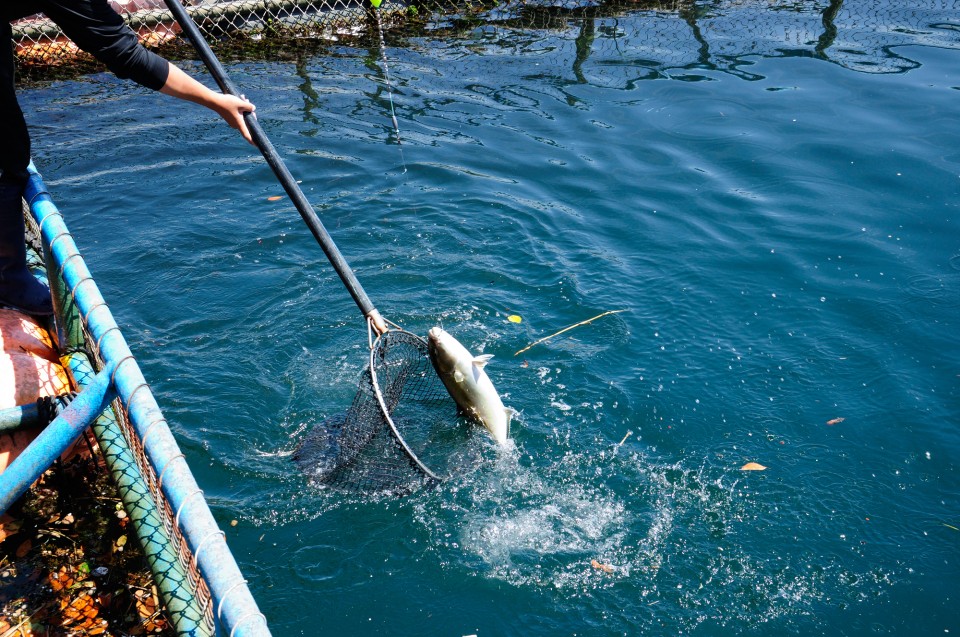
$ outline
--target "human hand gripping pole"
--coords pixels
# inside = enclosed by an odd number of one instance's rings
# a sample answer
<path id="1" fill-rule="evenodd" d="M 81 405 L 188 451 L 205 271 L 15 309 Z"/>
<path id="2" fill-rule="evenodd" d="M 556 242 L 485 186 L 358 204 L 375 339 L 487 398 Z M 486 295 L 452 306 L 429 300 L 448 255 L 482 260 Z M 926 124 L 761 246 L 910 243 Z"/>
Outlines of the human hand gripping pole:
<path id="1" fill-rule="evenodd" d="M 246 112 L 244 116 L 244 121 L 253 140 L 295 206 L 371 327 L 378 334 L 383 334 L 389 329 L 385 320 L 375 308 L 323 224 L 259 124 L 254 112 Z M 164 0 L 167 6 L 191 42 L 222 92 L 242 97 L 228 76 L 222 65 L 179 0 Z"/>

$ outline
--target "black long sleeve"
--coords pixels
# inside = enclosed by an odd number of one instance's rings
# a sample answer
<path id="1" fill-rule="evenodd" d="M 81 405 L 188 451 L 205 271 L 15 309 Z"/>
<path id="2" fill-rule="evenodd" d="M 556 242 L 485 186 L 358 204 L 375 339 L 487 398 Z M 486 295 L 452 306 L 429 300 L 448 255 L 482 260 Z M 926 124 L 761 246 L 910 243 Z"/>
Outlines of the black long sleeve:
<path id="1" fill-rule="evenodd" d="M 6 180 L 20 181 L 25 179 L 30 156 L 30 142 L 25 121 L 16 98 L 14 74 L 14 61 L 10 21 L 40 12 L 52 20 L 83 50 L 95 56 L 120 78 L 131 79 L 152 90 L 160 90 L 167 81 L 169 66 L 167 61 L 142 46 L 135 34 L 105 0 L 29 0 L 20 2 L 6 1 L 0 8 L 0 172 Z"/>

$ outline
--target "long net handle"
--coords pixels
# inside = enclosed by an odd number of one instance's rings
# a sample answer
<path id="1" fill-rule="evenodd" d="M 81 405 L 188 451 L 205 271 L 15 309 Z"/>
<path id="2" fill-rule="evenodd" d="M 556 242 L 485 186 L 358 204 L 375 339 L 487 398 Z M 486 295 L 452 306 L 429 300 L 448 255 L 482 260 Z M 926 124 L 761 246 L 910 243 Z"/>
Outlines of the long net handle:
<path id="1" fill-rule="evenodd" d="M 354 300 L 364 315 L 375 321 L 381 318 L 356 277 L 320 220 L 318 216 L 260 126 L 256 117 L 252 112 L 246 112 L 244 119 L 253 140 L 307 225 Z M 163 0 L 190 40 L 222 92 L 240 97 L 239 93 L 219 61 L 193 21 L 178 0 Z"/>

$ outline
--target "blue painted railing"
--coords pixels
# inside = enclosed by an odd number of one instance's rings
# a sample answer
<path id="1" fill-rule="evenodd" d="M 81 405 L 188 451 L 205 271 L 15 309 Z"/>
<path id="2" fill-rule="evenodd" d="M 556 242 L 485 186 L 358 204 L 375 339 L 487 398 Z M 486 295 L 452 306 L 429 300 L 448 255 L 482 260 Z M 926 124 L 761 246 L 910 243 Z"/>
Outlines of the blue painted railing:
<path id="1" fill-rule="evenodd" d="M 31 164 L 31 174 L 25 195 L 47 253 L 48 271 L 53 267 L 82 321 L 88 341 L 96 344 L 97 354 L 103 365 L 99 373 L 85 384 L 78 395 L 0 477 L 0 512 L 5 511 L 79 436 L 85 428 L 99 418 L 114 397 L 118 398 L 135 440 L 132 445 L 121 435 L 112 437 L 109 446 L 136 447 L 136 454 L 130 449 L 114 449 L 111 455 L 141 455 L 150 466 L 142 467 L 150 476 L 133 480 L 127 488 L 134 498 L 124 498 L 124 504 L 147 497 L 154 491 L 166 502 L 146 506 L 138 518 L 166 514 L 169 534 L 157 533 L 167 543 L 177 544 L 182 536 L 188 555 L 178 546 L 154 547 L 154 551 L 176 552 L 188 571 L 195 569 L 209 594 L 212 605 L 202 610 L 213 617 L 216 632 L 232 636 L 255 637 L 270 635 L 265 618 L 258 607 L 197 484 L 142 373 L 41 178 Z M 203 635 L 209 633 L 195 617 L 176 626 L 179 634 Z M 79 369 L 93 371 L 87 363 L 69 364 L 75 379 Z M 191 604 L 187 603 L 183 614 L 188 617 Z M 140 541 L 149 544 L 150 537 Z"/>
<path id="2" fill-rule="evenodd" d="M 0 476 L 0 513 L 5 512 L 81 435 L 86 428 L 105 410 L 116 396 L 111 379 L 116 368 L 111 364 L 102 370 L 86 388 L 76 396 L 66 409 L 55 418 L 6 469 Z"/>

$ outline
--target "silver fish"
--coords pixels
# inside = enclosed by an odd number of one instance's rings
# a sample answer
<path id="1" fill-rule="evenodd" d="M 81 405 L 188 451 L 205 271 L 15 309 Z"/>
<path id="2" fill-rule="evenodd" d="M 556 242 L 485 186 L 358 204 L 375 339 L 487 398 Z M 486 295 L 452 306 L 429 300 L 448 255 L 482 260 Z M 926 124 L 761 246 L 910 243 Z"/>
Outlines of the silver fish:
<path id="1" fill-rule="evenodd" d="M 428 334 L 428 350 L 431 361 L 438 375 L 453 399 L 464 414 L 482 424 L 499 444 L 503 444 L 507 441 L 514 410 L 505 407 L 501 399 L 483 368 L 492 357 L 491 354 L 474 356 L 450 334 L 439 327 L 432 327 Z"/>

